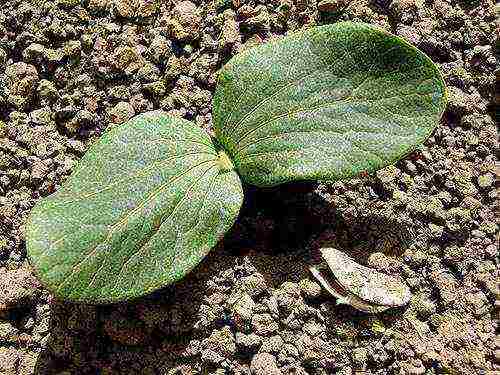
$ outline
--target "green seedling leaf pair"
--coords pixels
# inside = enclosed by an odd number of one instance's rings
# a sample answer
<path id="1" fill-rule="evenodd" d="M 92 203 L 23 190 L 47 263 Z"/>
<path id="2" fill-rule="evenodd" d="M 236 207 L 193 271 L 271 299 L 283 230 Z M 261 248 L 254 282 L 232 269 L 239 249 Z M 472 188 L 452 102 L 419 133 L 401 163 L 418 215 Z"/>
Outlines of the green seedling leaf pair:
<path id="1" fill-rule="evenodd" d="M 42 200 L 34 207 L 27 225 L 27 248 L 29 257 L 40 280 L 57 298 L 88 303 L 109 303 L 138 297 L 179 280 L 194 268 L 233 224 L 243 201 L 242 182 L 262 187 L 276 185 L 295 180 L 339 180 L 374 171 L 397 161 L 424 141 L 437 125 L 445 106 L 445 86 L 438 70 L 427 56 L 403 40 L 370 25 L 346 22 L 309 29 L 247 50 L 233 58 L 220 72 L 213 107 L 215 138 L 211 137 L 192 123 L 156 111 L 137 116 L 126 124 L 111 129 L 86 153 L 73 173 L 56 193 Z"/>

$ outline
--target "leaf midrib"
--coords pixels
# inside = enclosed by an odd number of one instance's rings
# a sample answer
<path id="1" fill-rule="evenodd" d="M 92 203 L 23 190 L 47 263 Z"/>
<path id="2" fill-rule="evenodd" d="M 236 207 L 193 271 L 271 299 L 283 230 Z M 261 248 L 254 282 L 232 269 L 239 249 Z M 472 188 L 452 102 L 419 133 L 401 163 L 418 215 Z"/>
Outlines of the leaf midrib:
<path id="1" fill-rule="evenodd" d="M 434 93 L 423 94 L 417 93 L 410 93 L 412 94 L 401 95 L 390 97 L 379 98 L 370 100 L 366 99 L 355 98 L 349 97 L 344 100 L 336 101 L 323 104 L 307 108 L 303 107 L 293 111 L 287 112 L 282 113 L 266 121 L 257 124 L 247 132 L 242 135 L 239 139 L 233 146 L 234 151 L 232 155 L 233 159 L 236 160 L 238 155 L 243 148 L 238 147 L 242 141 L 253 133 L 266 125 L 281 119 L 288 116 L 296 115 L 301 113 L 305 113 L 319 109 L 327 108 L 333 106 L 342 104 L 353 103 L 364 103 L 379 102 L 379 101 L 405 97 L 412 96 L 424 96 L 433 95 Z M 418 116 L 408 117 L 411 118 L 416 118 L 420 116 Z M 316 130 L 311 130 L 312 133 Z M 247 146 L 245 144 L 245 149 Z"/>
<path id="2" fill-rule="evenodd" d="M 146 236 L 144 236 L 145 241 L 139 244 L 139 247 L 133 251 L 130 255 L 127 260 L 124 261 L 120 269 L 116 275 L 114 283 L 117 287 L 122 280 L 119 280 L 122 273 L 126 266 L 133 258 L 138 256 L 146 247 L 146 246 L 161 229 L 164 223 L 172 217 L 193 188 L 196 185 L 201 181 L 208 171 L 218 166 L 213 165 L 208 168 L 188 187 L 183 195 L 179 200 L 171 211 L 166 217 L 162 217 L 159 224 L 153 228 L 153 230 Z M 98 270 L 94 274 L 88 285 L 82 294 L 85 294 L 92 285 L 101 269 L 104 267 L 106 258 L 103 258 L 104 260 Z M 120 240 L 120 246 L 116 254 L 117 256 L 123 248 L 123 242 L 129 238 L 129 234 L 125 238 Z M 200 209 L 200 211 L 203 206 L 203 199 Z"/>
<path id="3" fill-rule="evenodd" d="M 126 182 L 136 178 L 145 176 L 149 171 L 153 169 L 163 165 L 173 160 L 185 157 L 185 156 L 200 155 L 208 155 L 217 156 L 213 153 L 196 151 L 196 152 L 182 154 L 166 159 L 159 160 L 150 164 L 147 167 L 141 168 L 135 173 L 123 179 L 114 182 L 99 190 L 87 193 L 86 195 L 80 195 L 76 196 L 70 193 L 71 194 L 64 195 L 65 191 L 63 189 L 57 197 L 62 198 L 66 196 L 71 197 L 76 197 L 76 199 L 69 201 L 64 201 L 59 205 L 51 203 L 51 208 L 57 207 L 61 205 L 65 205 L 75 203 L 79 201 L 87 199 L 99 194 L 112 188 L 124 182 Z"/>
<path id="4" fill-rule="evenodd" d="M 94 255 L 96 250 L 98 246 L 105 243 L 109 241 L 116 228 L 126 222 L 131 215 L 139 209 L 143 207 L 146 203 L 170 184 L 181 178 L 194 169 L 204 164 L 211 162 L 215 162 L 217 159 L 211 159 L 195 165 L 185 171 L 181 174 L 177 175 L 163 184 L 145 199 L 136 207 L 127 213 L 108 229 L 108 232 L 105 239 L 97 242 L 86 256 L 79 262 L 72 266 L 72 270 L 68 276 L 64 278 L 60 285 L 56 288 L 56 293 L 58 293 L 62 287 L 75 273 L 88 258 L 90 255 Z M 66 237 L 63 236 L 60 240 L 56 240 L 54 243 L 58 242 Z M 48 246 L 52 248 L 52 244 Z M 58 265 L 61 266 L 63 263 Z"/>
<path id="5" fill-rule="evenodd" d="M 330 66 L 323 61 L 321 55 L 311 50 L 310 45 L 306 44 L 312 55 L 317 56 L 325 67 L 307 72 L 305 76 L 299 78 L 291 81 L 283 86 L 282 86 L 254 105 L 249 112 L 247 112 L 244 116 L 227 130 L 231 130 L 231 134 L 221 134 L 226 140 L 233 136 L 237 128 L 252 114 L 270 99 L 272 99 L 281 93 L 287 88 L 297 84 L 300 82 L 316 73 L 323 73 L 329 71 L 336 75 Z M 221 128 L 221 133 L 225 129 L 236 111 L 234 109 L 238 107 L 241 99 L 245 96 L 246 91 L 242 91 L 241 95 L 237 99 L 232 111 L 230 113 Z M 353 88 L 349 97 L 353 96 L 354 92 L 358 90 L 372 76 L 371 74 L 374 62 L 366 72 L 366 76 L 361 83 L 357 85 L 357 87 Z M 380 58 L 393 50 L 398 48 L 398 45 L 394 45 L 376 57 Z M 402 65 L 393 71 L 385 73 L 392 73 L 401 69 L 405 65 Z M 346 48 L 344 55 L 350 55 L 350 50 Z M 281 42 L 278 39 L 276 43 Z M 347 79 L 348 77 L 342 77 Z"/>

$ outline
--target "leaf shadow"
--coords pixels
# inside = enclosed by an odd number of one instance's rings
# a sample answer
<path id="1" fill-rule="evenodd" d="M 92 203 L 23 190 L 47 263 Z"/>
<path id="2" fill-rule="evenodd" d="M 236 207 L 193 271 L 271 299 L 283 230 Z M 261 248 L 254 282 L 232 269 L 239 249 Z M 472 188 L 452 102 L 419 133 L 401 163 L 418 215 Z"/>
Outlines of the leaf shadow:
<path id="1" fill-rule="evenodd" d="M 248 261 L 265 279 L 268 286 L 277 289 L 286 282 L 299 282 L 305 279 L 314 280 L 309 270 L 310 265 L 320 261 L 318 250 L 322 247 L 334 247 L 343 251 L 360 263 L 367 264 L 370 256 L 375 253 L 382 253 L 390 259 L 391 269 L 385 271 L 392 273 L 400 273 L 399 267 L 405 251 L 416 237 L 411 228 L 410 218 L 380 209 L 380 201 L 373 201 L 377 208 L 371 206 L 361 207 L 359 211 L 351 215 L 349 211 L 339 210 L 331 199 L 331 194 L 325 194 L 324 185 L 304 182 L 298 184 L 294 183 L 263 191 L 247 187 L 246 200 L 235 230 L 225 237 L 223 253 L 230 255 L 245 255 Z M 377 337 L 382 341 L 389 333 L 380 334 L 381 330 L 397 329 L 402 323 L 403 312 L 409 307 L 393 308 L 378 314 L 369 314 L 359 311 L 348 305 L 336 305 L 336 300 L 324 290 L 320 297 L 309 303 L 321 310 L 324 317 L 328 336 L 334 340 L 339 339 L 353 343 Z M 288 222 L 295 224 L 277 229 L 283 223 Z M 374 326 L 383 327 L 376 331 Z"/>
<path id="2" fill-rule="evenodd" d="M 270 188 L 258 188 L 247 185 L 243 186 L 245 199 L 237 220 L 233 227 L 224 238 L 224 247 L 230 250 L 224 254 L 229 255 L 248 255 L 254 253 L 270 255 L 276 255 L 299 251 L 305 247 L 311 236 L 325 225 L 323 212 L 326 206 L 324 200 L 314 192 L 318 184 L 310 182 L 294 182 Z"/>
<path id="3" fill-rule="evenodd" d="M 411 219 L 400 214 L 380 209 L 380 201 L 376 200 L 354 213 L 338 210 L 329 193 L 325 194 L 324 185 L 314 182 L 296 182 L 265 189 L 259 189 L 245 185 L 245 201 L 238 219 L 233 228 L 225 237 L 222 249 L 216 250 L 221 254 L 238 256 L 251 255 L 252 263 L 268 280 L 275 288 L 286 281 L 296 282 L 309 276 L 309 265 L 320 262 L 318 250 L 322 247 L 333 247 L 343 251 L 362 264 L 366 264 L 373 253 L 383 254 L 392 261 L 394 268 L 400 262 L 405 251 L 416 237 Z"/>
<path id="4" fill-rule="evenodd" d="M 127 302 L 100 306 L 76 304 L 53 300 L 50 305 L 51 312 L 50 335 L 44 349 L 38 357 L 34 373 L 38 375 L 58 374 L 65 370 L 76 374 L 121 374 L 166 373 L 170 369 L 190 360 L 187 354 L 189 342 L 199 336 L 201 330 L 208 327 L 201 326 L 199 317 L 200 309 L 207 294 L 208 281 L 221 270 L 232 267 L 236 257 L 218 257 L 212 252 L 185 278 L 177 283 L 144 297 Z M 226 321 L 215 321 L 211 323 L 218 328 L 227 325 Z"/>
<path id="5" fill-rule="evenodd" d="M 188 355 L 190 343 L 202 340 L 211 329 L 234 325 L 225 311 L 217 311 L 217 320 L 207 323 L 200 319 L 200 311 L 208 305 L 204 303 L 213 293 L 209 284 L 223 272 L 236 269 L 243 262 L 247 262 L 265 278 L 269 288 L 278 288 L 286 281 L 296 282 L 311 277 L 307 267 L 316 260 L 315 251 L 322 246 L 334 246 L 348 253 L 361 263 L 365 263 L 369 255 L 375 251 L 383 251 L 389 238 L 396 238 L 388 248 L 396 257 L 401 255 L 404 243 L 401 239 L 409 232 L 404 221 L 375 214 L 365 207 L 364 214 L 347 217 L 340 214 L 334 204 L 324 196 L 318 183 L 294 183 L 270 189 L 257 189 L 246 186 L 246 199 L 239 218 L 233 228 L 210 254 L 185 278 L 179 282 L 145 297 L 125 303 L 103 306 L 79 305 L 55 301 L 51 303 L 50 337 L 36 364 L 35 374 L 42 375 L 55 374 L 67 371 L 84 375 L 97 373 L 118 374 L 166 373 L 170 369 L 194 359 Z M 334 299 L 324 293 L 318 303 L 327 305 L 327 321 L 331 323 L 331 335 L 339 326 L 347 332 L 365 332 L 356 328 L 363 325 L 368 317 L 348 306 L 336 306 Z M 391 326 L 391 312 L 381 315 L 386 325 Z M 228 285 L 229 291 L 235 285 Z"/>

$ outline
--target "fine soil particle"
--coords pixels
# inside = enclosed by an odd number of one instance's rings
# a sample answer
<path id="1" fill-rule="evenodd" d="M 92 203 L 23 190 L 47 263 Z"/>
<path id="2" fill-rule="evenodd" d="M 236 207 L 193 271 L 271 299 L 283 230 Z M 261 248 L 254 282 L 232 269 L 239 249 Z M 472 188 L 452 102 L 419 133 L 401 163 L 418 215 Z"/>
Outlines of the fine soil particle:
<path id="1" fill-rule="evenodd" d="M 492 1 L 410 0 L 271 0 L 158 1 L 154 0 L 4 0 L 0 14 L 0 374 L 191 374 L 195 373 L 278 374 L 442 374 L 493 374 L 500 371 L 500 342 L 494 335 L 499 316 L 498 224 L 495 215 L 496 183 L 500 169 L 496 164 L 497 136 L 493 115 L 495 73 L 495 9 Z M 423 147 L 403 160 L 370 176 L 332 184 L 301 183 L 265 190 L 246 187 L 246 199 L 239 219 L 220 245 L 184 281 L 129 304 L 96 307 L 58 303 L 37 284 L 26 257 L 24 226 L 35 201 L 56 191 L 91 144 L 110 126 L 117 126 L 137 114 L 156 109 L 187 119 L 211 131 L 211 103 L 218 69 L 235 54 L 251 46 L 296 30 L 342 20 L 365 21 L 401 36 L 428 54 L 442 71 L 448 87 L 449 103 L 440 125 Z M 413 295 L 408 307 L 371 316 L 335 302 L 306 271 L 318 247 L 326 245 L 344 250 L 357 261 L 406 281 Z"/>

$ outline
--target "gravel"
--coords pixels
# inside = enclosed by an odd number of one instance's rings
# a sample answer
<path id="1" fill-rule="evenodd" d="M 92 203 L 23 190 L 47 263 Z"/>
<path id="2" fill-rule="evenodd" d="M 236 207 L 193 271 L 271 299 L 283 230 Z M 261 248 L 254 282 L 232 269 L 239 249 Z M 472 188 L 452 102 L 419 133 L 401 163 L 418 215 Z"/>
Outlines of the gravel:
<path id="1" fill-rule="evenodd" d="M 250 367 L 252 374 L 259 375 L 277 375 L 281 374 L 281 373 L 277 365 L 276 358 L 272 355 L 268 353 L 259 353 L 253 357 Z"/>
<path id="2" fill-rule="evenodd" d="M 7 313 L 9 310 L 29 304 L 33 301 L 38 291 L 39 284 L 31 271 L 25 267 L 11 270 L 0 268 L 0 315 Z"/>
<path id="3" fill-rule="evenodd" d="M 374 374 L 495 373 L 500 371 L 500 343 L 495 334 L 500 316 L 498 256 L 498 226 L 496 217 L 497 135 L 494 119 L 495 47 L 495 9 L 491 1 L 325 0 L 312 1 L 272 0 L 159 1 L 155 0 L 5 0 L 0 13 L 0 374 L 191 374 L 195 373 L 276 374 L 349 374 L 365 372 Z M 400 162 L 370 176 L 332 184 L 301 183 L 263 191 L 246 186 L 246 200 L 239 219 L 225 239 L 185 280 L 132 303 L 107 306 L 79 306 L 56 301 L 37 283 L 26 257 L 24 226 L 35 201 L 56 191 L 88 148 L 107 128 L 121 124 L 136 114 L 158 108 L 194 122 L 203 129 L 211 130 L 211 104 L 218 69 L 237 53 L 253 45 L 302 28 L 343 20 L 373 23 L 414 43 L 438 64 L 448 85 L 449 103 L 440 125 L 423 147 Z M 407 308 L 376 315 L 362 314 L 345 305 L 338 305 L 307 272 L 308 259 L 320 245 L 337 246 L 367 265 L 403 278 L 414 294 Z"/>

